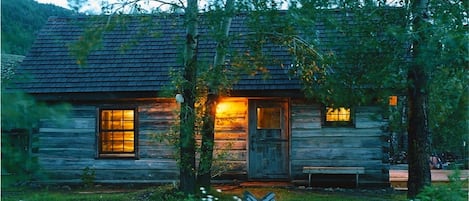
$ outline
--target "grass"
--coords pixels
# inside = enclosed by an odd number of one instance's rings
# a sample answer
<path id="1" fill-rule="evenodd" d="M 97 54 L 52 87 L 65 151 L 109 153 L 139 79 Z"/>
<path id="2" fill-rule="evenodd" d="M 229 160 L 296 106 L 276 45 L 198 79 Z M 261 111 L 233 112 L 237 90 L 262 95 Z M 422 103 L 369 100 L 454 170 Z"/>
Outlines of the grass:
<path id="1" fill-rule="evenodd" d="M 341 192 L 334 191 L 312 190 L 291 189 L 283 188 L 239 188 L 234 190 L 225 192 L 225 194 L 230 195 L 242 195 L 244 191 L 248 191 L 255 195 L 258 199 L 270 192 L 274 192 L 276 200 L 283 201 L 339 201 L 361 201 L 365 200 L 370 201 L 377 201 L 406 200 L 406 196 L 404 192 L 385 192 L 378 190 L 345 190 Z"/>
<path id="2" fill-rule="evenodd" d="M 2 189 L 1 201 L 78 201 L 130 201 L 128 200 L 143 201 L 155 200 L 162 201 L 176 201 L 178 200 L 193 201 L 201 199 L 186 199 L 179 193 L 175 191 L 172 187 L 166 186 L 151 187 L 131 189 L 121 188 L 120 189 L 103 187 L 90 189 L 79 188 L 75 189 L 49 188 L 32 189 L 24 188 Z M 345 201 L 360 201 L 364 200 L 377 201 L 406 200 L 405 192 L 395 192 L 375 193 L 380 190 L 372 191 L 348 190 L 341 192 L 335 191 L 331 192 L 320 190 L 314 190 L 279 188 L 242 188 L 237 187 L 225 190 L 220 193 L 216 192 L 210 193 L 221 200 L 234 201 L 233 196 L 241 197 L 246 190 L 260 198 L 269 192 L 274 192 L 276 200 L 281 201 Z"/>

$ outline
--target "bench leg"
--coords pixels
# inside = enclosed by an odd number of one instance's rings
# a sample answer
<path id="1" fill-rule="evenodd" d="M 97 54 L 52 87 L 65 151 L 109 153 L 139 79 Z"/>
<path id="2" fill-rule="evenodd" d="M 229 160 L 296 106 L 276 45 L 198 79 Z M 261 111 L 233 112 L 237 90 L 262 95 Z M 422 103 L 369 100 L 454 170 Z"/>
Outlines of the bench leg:
<path id="1" fill-rule="evenodd" d="M 309 186 L 310 188 L 311 186 L 311 176 L 312 174 L 310 172 L 309 177 L 309 181 L 308 179 L 309 183 L 308 182 Z"/>

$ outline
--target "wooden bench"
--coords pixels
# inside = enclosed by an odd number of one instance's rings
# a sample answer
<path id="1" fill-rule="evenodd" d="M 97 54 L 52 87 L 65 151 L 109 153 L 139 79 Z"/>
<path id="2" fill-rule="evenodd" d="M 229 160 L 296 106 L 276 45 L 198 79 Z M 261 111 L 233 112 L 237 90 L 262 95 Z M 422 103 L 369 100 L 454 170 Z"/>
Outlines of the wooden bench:
<path id="1" fill-rule="evenodd" d="M 359 174 L 364 174 L 365 172 L 365 168 L 363 167 L 315 167 L 305 166 L 307 167 L 303 167 L 303 173 L 308 174 L 309 174 L 309 182 L 309 186 L 311 186 L 311 175 L 314 174 L 354 174 L 356 175 L 355 186 L 358 187 L 359 179 Z"/>

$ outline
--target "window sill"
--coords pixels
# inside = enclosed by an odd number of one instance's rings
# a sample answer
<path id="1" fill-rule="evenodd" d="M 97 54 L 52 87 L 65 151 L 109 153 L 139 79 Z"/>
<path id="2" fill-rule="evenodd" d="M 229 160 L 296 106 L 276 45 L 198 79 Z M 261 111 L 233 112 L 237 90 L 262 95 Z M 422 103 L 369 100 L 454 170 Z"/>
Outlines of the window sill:
<path id="1" fill-rule="evenodd" d="M 323 127 L 330 128 L 342 127 L 349 128 L 353 128 L 355 127 L 353 123 L 351 122 L 328 122 L 324 123 Z"/>
<path id="2" fill-rule="evenodd" d="M 98 159 L 137 159 L 136 155 L 133 153 L 122 153 L 124 154 L 118 153 L 120 154 L 100 154 L 98 155 Z"/>

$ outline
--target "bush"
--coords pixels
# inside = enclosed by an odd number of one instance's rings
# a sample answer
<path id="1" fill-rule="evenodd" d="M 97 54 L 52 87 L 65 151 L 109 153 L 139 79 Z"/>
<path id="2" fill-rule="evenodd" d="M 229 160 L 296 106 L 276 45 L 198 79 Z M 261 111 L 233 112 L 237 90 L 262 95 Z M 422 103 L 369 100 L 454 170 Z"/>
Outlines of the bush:
<path id="1" fill-rule="evenodd" d="M 445 200 L 458 201 L 467 201 L 468 199 L 467 191 L 464 190 L 465 186 L 464 185 L 464 181 L 460 179 L 460 171 L 456 169 L 449 177 L 450 181 L 449 184 L 428 186 L 424 188 L 422 192 L 418 194 L 417 199 L 421 201 L 441 201 Z"/>

